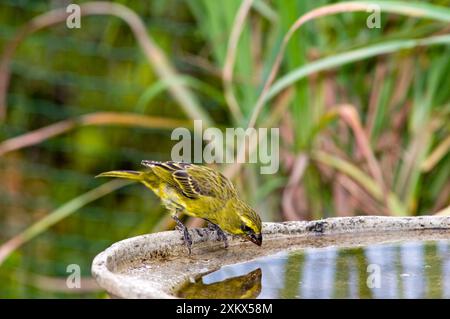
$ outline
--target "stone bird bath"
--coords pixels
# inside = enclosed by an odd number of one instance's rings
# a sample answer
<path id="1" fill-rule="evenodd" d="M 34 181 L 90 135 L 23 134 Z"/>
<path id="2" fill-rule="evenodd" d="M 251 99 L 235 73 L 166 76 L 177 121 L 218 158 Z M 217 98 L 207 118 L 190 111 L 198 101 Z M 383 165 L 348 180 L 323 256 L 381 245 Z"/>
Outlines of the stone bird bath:
<path id="1" fill-rule="evenodd" d="M 217 241 L 216 233 L 206 229 L 190 229 L 193 239 L 193 253 L 189 256 L 178 231 L 169 231 L 139 236 L 123 240 L 114 244 L 96 256 L 92 265 L 92 273 L 97 282 L 114 298 L 173 298 L 187 296 L 179 292 L 190 283 L 194 283 L 204 275 L 215 271 L 224 266 L 247 262 L 282 252 L 299 251 L 311 249 L 320 249 L 328 247 L 347 248 L 390 243 L 421 242 L 432 240 L 450 240 L 450 217 L 435 217 L 431 216 L 413 217 L 396 217 L 362 216 L 333 218 L 307 222 L 303 221 L 279 223 L 264 223 L 263 230 L 264 241 L 261 247 L 234 237 L 229 237 L 229 248 L 224 250 L 222 242 Z M 220 297 L 225 298 L 256 298 L 261 290 L 261 270 L 252 270 L 242 281 L 230 279 L 223 284 L 229 286 Z M 199 289 L 196 293 L 198 297 L 207 298 L 211 296 Z"/>

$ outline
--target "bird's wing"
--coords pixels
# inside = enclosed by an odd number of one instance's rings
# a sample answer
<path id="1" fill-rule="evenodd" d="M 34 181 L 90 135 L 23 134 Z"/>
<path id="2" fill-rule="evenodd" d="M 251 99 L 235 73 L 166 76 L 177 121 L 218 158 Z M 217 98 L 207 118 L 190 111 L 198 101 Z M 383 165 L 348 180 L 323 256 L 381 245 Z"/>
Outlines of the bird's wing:
<path id="1" fill-rule="evenodd" d="M 163 181 L 176 188 L 185 196 L 192 199 L 197 199 L 200 195 L 207 196 L 210 192 L 210 187 L 208 182 L 201 177 L 202 173 L 200 175 L 199 172 L 203 167 L 188 163 L 169 161 L 165 162 L 151 161 L 143 161 L 144 165 L 151 168 L 154 173 Z M 190 175 L 192 171 L 193 175 Z M 200 177 L 195 177 L 199 175 Z"/>
<path id="2" fill-rule="evenodd" d="M 173 186 L 177 187 L 186 197 L 194 199 L 200 196 L 219 197 L 227 197 L 229 193 L 234 191 L 233 185 L 221 174 L 210 168 L 189 163 L 168 161 L 168 162 L 145 161 L 145 166 L 150 166 L 155 174 L 160 178 Z"/>
<path id="3" fill-rule="evenodd" d="M 175 171 L 174 176 L 179 183 L 183 183 L 183 187 L 185 187 L 191 192 L 198 195 L 219 198 L 224 199 L 228 199 L 236 194 L 233 184 L 223 175 L 219 172 L 208 167 L 191 164 L 187 164 L 182 171 Z"/>
<path id="4" fill-rule="evenodd" d="M 199 184 L 193 177 L 188 174 L 186 170 L 176 170 L 176 171 L 172 173 L 172 175 L 174 179 L 178 184 L 180 188 L 181 188 L 184 195 L 190 198 L 198 198 L 200 194 L 201 195 L 205 195 L 203 190 L 200 188 Z"/>

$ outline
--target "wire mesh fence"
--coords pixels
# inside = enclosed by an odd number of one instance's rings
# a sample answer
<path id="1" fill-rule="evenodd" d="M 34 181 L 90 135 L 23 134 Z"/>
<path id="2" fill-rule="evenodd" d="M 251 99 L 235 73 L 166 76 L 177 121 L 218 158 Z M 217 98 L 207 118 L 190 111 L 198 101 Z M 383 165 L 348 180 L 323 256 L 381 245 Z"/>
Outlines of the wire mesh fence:
<path id="1" fill-rule="evenodd" d="M 155 197 L 138 185 L 119 187 L 93 177 L 99 173 L 113 169 L 137 169 L 142 159 L 169 160 L 172 147 L 171 132 L 174 127 L 192 125 L 193 113 L 207 115 L 218 128 L 246 126 L 253 116 L 260 97 L 268 92 L 274 96 L 263 102 L 257 125 L 280 128 L 280 169 L 272 176 L 257 175 L 257 165 L 243 165 L 234 180 L 239 191 L 266 221 L 305 219 L 365 214 L 384 215 L 417 215 L 448 211 L 450 196 L 449 118 L 450 113 L 448 23 L 450 16 L 448 0 L 429 1 L 419 4 L 405 1 L 396 6 L 382 1 L 381 28 L 366 27 L 367 11 L 354 12 L 343 5 L 333 17 L 326 10 L 296 31 L 284 48 L 283 39 L 298 18 L 320 6 L 334 4 L 332 0 L 308 1 L 254 1 L 237 40 L 235 61 L 229 65 L 231 36 L 242 1 L 178 0 L 130 1 L 113 1 L 131 9 L 143 21 L 146 32 L 161 49 L 164 56 L 182 76 L 164 78 L 137 41 L 129 25 L 117 17 L 106 15 L 83 16 L 81 29 L 70 29 L 62 22 L 26 36 L 20 43 L 9 65 L 11 80 L 7 90 L 6 117 L 0 121 L 0 247 L 0 297 L 105 297 L 90 277 L 90 263 L 96 254 L 117 240 L 170 227 L 163 209 Z M 7 52 L 21 27 L 35 17 L 57 8 L 65 8 L 71 2 L 62 0 L 5 0 L 0 3 L 0 52 Z M 47 217 L 59 207 L 63 207 L 58 216 L 68 215 L 44 231 L 34 232 L 33 237 L 2 262 L 2 247 L 29 226 Z M 82 289 L 69 289 L 65 282 L 70 264 L 80 265 L 82 280 Z M 177 99 L 170 90 L 181 83 L 194 93 L 197 101 Z M 275 83 L 262 89 L 278 55 L 281 62 Z M 95 200 L 86 200 L 83 193 L 93 197 L 103 183 L 117 190 Z M 231 66 L 233 76 L 231 90 L 227 92 L 225 70 Z M 238 109 L 231 112 L 230 95 L 235 95 Z M 83 207 L 69 214 L 74 201 Z"/>
<path id="2" fill-rule="evenodd" d="M 34 33 L 21 44 L 11 64 L 12 81 L 7 96 L 7 120 L 0 124 L 0 140 L 4 140 L 53 123 L 80 115 L 100 111 L 134 111 L 139 97 L 154 77 L 127 26 L 117 19 L 109 17 L 92 17 L 83 19 L 82 30 L 69 30 L 63 24 Z M 170 140 L 170 131 L 112 127 L 85 127 L 59 136 L 23 150 L 0 158 L 0 240 L 4 242 L 47 213 L 73 198 L 105 182 L 93 179 L 100 171 L 116 167 L 136 167 L 143 158 L 165 159 L 168 147 L 158 142 L 163 138 Z M 90 262 L 95 255 L 113 242 L 126 237 L 149 232 L 161 216 L 162 210 L 156 200 L 137 186 L 131 186 L 122 189 L 84 208 L 13 253 L 0 268 L 0 297 L 97 297 L 103 295 L 90 279 Z M 33 17 L 55 7 L 64 7 L 65 1 L 3 1 L 0 5 L 0 47 L 3 51 L 20 26 Z M 138 10 L 156 37 L 163 42 L 168 36 L 175 37 L 177 28 L 168 20 L 158 22 L 158 11 L 164 13 L 175 3 L 164 4 L 159 0 L 150 5 L 126 3 Z M 82 290 L 68 289 L 64 280 L 68 264 L 79 264 L 82 274 Z M 171 104 L 164 96 L 159 98 L 160 107 L 152 112 L 163 116 Z"/>

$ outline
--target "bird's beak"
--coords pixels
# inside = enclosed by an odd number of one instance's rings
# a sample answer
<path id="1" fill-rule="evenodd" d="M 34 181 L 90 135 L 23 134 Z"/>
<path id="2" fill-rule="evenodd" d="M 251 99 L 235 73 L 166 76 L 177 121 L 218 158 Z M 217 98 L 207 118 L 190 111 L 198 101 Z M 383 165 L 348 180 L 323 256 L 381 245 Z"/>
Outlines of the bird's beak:
<path id="1" fill-rule="evenodd" d="M 259 246 L 263 245 L 262 244 L 262 234 L 251 234 L 247 236 L 247 239 L 252 242 Z"/>

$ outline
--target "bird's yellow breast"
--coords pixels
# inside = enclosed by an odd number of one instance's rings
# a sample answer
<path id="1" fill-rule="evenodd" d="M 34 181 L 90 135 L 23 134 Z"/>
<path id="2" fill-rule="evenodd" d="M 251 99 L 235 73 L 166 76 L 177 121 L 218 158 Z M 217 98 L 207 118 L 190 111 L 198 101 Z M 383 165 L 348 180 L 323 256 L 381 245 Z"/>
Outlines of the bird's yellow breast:
<path id="1" fill-rule="evenodd" d="M 159 186 L 153 189 L 154 193 L 160 198 L 164 206 L 170 211 L 174 213 L 177 211 L 186 211 L 187 204 L 183 198 L 184 196 L 180 194 L 177 190 L 170 186 L 162 182 Z"/>
<path id="2" fill-rule="evenodd" d="M 161 183 L 156 187 L 152 187 L 153 192 L 160 198 L 164 206 L 172 213 L 182 212 L 190 216 L 206 219 L 212 222 L 217 222 L 217 217 L 216 215 L 221 206 L 218 200 L 205 196 L 200 196 L 199 198 L 191 199 L 185 196 L 177 189 L 166 183 Z"/>

